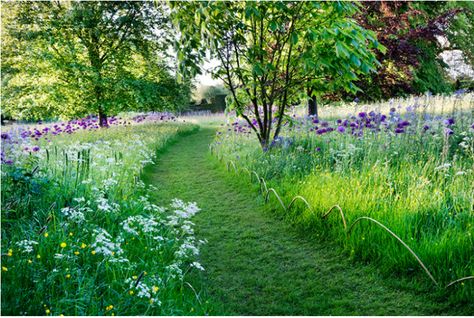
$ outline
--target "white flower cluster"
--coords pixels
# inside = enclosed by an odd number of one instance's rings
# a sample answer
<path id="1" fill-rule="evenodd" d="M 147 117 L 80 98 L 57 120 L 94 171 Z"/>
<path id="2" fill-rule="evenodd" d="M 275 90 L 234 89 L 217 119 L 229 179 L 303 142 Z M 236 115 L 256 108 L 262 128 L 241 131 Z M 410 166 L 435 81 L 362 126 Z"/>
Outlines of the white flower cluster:
<path id="1" fill-rule="evenodd" d="M 126 232 L 135 236 L 138 236 L 140 230 L 144 233 L 152 233 L 158 230 L 157 226 L 160 224 L 152 217 L 148 217 L 140 215 L 136 216 L 131 216 L 121 223 L 122 227 Z"/>
<path id="2" fill-rule="evenodd" d="M 126 278 L 125 283 L 129 285 L 129 290 L 136 294 L 137 297 L 145 299 L 148 299 L 149 304 L 153 307 L 156 306 L 161 306 L 161 302 L 158 295 L 159 287 L 157 286 L 161 285 L 161 279 L 157 278 L 158 277 L 153 276 L 148 279 L 141 275 L 138 279 L 137 277 L 131 278 Z"/>
<path id="3" fill-rule="evenodd" d="M 61 213 L 71 222 L 80 224 L 80 223 L 84 222 L 85 218 L 84 213 L 83 213 L 86 209 L 87 208 L 71 207 L 66 207 L 61 209 Z"/>
<path id="4" fill-rule="evenodd" d="M 34 248 L 35 247 L 33 246 L 38 244 L 38 242 L 31 240 L 23 240 L 16 243 L 16 244 L 22 251 L 26 253 L 30 253 L 33 252 Z"/>
<path id="5" fill-rule="evenodd" d="M 112 202 L 108 202 L 110 201 L 102 195 L 104 194 L 102 193 L 96 198 L 97 208 L 98 210 L 107 213 L 114 213 L 119 212 L 120 208 L 120 206 L 116 203 Z"/>
<path id="6" fill-rule="evenodd" d="M 112 241 L 112 237 L 105 229 L 99 228 L 93 230 L 95 237 L 95 241 L 90 245 L 96 253 L 106 256 L 113 256 L 117 255 L 118 256 L 123 253 L 120 243 L 115 243 Z"/>
<path id="7" fill-rule="evenodd" d="M 188 219 L 195 215 L 200 210 L 195 202 L 186 203 L 181 200 L 177 199 L 173 199 L 171 205 L 174 210 L 172 215 L 168 216 L 168 225 L 175 226 L 181 223 L 184 219 Z"/>

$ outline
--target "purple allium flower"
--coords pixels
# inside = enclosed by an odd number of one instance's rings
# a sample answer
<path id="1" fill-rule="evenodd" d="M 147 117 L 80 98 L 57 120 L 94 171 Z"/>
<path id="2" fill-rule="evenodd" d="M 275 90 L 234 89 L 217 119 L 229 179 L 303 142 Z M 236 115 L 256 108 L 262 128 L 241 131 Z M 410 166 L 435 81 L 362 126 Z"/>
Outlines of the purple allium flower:
<path id="1" fill-rule="evenodd" d="M 387 116 L 385 115 L 381 115 L 380 120 L 380 122 L 384 122 L 386 120 Z"/>
<path id="2" fill-rule="evenodd" d="M 329 125 L 329 123 L 327 122 L 322 122 L 321 125 L 323 127 L 328 127 Z"/>
<path id="3" fill-rule="evenodd" d="M 454 125 L 455 121 L 454 118 L 449 118 L 443 121 L 443 123 L 447 126 L 449 126 Z"/>
<path id="4" fill-rule="evenodd" d="M 320 146 L 319 148 L 318 146 L 315 150 L 317 151 L 315 152 L 320 152 L 321 150 Z"/>
<path id="5" fill-rule="evenodd" d="M 392 107 L 390 110 L 390 113 L 395 113 L 396 111 L 396 109 Z"/>
<path id="6" fill-rule="evenodd" d="M 342 122 L 341 118 L 340 120 L 339 118 L 336 122 L 337 124 L 341 124 Z"/>
<path id="7" fill-rule="evenodd" d="M 359 103 L 360 100 L 357 96 L 354 100 L 355 103 Z"/>
<path id="8" fill-rule="evenodd" d="M 323 128 L 319 129 L 315 132 L 319 135 L 321 135 L 327 132 L 327 130 Z"/>
<path id="9" fill-rule="evenodd" d="M 403 128 L 406 127 L 410 125 L 410 122 L 409 122 L 405 120 L 406 121 L 402 121 L 397 124 L 398 129 L 399 128 Z"/>
<path id="10" fill-rule="evenodd" d="M 447 135 L 451 135 L 455 133 L 454 132 L 453 130 L 449 128 L 445 128 L 444 132 L 446 136 Z"/>
<path id="11" fill-rule="evenodd" d="M 424 125 L 423 128 L 424 131 L 426 131 L 430 129 L 430 126 L 428 125 Z"/>
<path id="12" fill-rule="evenodd" d="M 32 149 L 32 151 L 36 152 L 40 150 L 40 147 L 38 146 L 34 146 Z"/>
<path id="13" fill-rule="evenodd" d="M 319 120 L 317 118 L 312 121 L 314 124 L 318 124 L 319 122 Z"/>
<path id="14" fill-rule="evenodd" d="M 338 126 L 337 131 L 341 133 L 344 133 L 345 131 L 345 127 L 343 126 Z"/>
<path id="15" fill-rule="evenodd" d="M 357 115 L 361 118 L 366 118 L 367 116 L 368 115 L 364 112 L 361 112 Z"/>
<path id="16" fill-rule="evenodd" d="M 396 128 L 395 131 L 396 134 L 400 134 L 405 132 L 406 131 L 402 128 Z"/>
<path id="17" fill-rule="evenodd" d="M 10 138 L 9 134 L 7 133 L 1 133 L 1 139 L 6 140 Z"/>

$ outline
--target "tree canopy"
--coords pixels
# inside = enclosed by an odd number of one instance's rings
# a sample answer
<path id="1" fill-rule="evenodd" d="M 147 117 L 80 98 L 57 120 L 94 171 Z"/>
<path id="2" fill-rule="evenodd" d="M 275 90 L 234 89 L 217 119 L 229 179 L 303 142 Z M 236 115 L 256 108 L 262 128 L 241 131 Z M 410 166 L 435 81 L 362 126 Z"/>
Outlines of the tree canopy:
<path id="1" fill-rule="evenodd" d="M 2 53 L 2 83 L 4 94 L 3 112 L 12 117 L 30 119 L 58 116 L 67 118 L 92 113 L 98 114 L 102 125 L 106 124 L 106 116 L 122 110 L 148 110 L 175 109 L 187 104 L 190 97 L 190 81 L 177 82 L 174 72 L 166 58 L 166 52 L 172 33 L 166 14 L 155 3 L 126 1 L 98 2 L 77 1 L 65 2 L 52 2 L 2 3 Z"/>
<path id="2" fill-rule="evenodd" d="M 181 33 L 177 48 L 181 61 L 181 69 L 197 73 L 199 63 L 205 55 L 206 49 L 210 49 L 212 56 L 219 60 L 220 64 L 215 71 L 215 75 L 222 79 L 231 93 L 229 99 L 230 107 L 249 124 L 256 134 L 263 148 L 266 149 L 278 136 L 289 105 L 297 101 L 307 89 L 331 89 L 330 85 L 344 88 L 350 91 L 356 91 L 357 87 L 353 83 L 360 73 L 367 73 L 375 69 L 377 63 L 372 50 L 383 48 L 377 40 L 374 33 L 361 27 L 352 17 L 357 11 L 357 5 L 346 2 L 218 2 L 207 1 L 201 2 L 171 3 L 173 9 L 172 16 Z M 327 85 L 328 79 L 332 83 Z"/>

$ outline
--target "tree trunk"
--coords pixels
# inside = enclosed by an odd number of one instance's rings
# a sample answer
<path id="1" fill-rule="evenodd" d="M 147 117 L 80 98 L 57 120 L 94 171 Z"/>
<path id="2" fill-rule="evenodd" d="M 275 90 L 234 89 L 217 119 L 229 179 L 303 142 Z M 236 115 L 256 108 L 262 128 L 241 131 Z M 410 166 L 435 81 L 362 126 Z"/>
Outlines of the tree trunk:
<path id="1" fill-rule="evenodd" d="M 315 116 L 317 119 L 318 115 L 317 99 L 315 95 L 311 96 L 308 96 L 308 115 L 311 116 Z"/>
<path id="2" fill-rule="evenodd" d="M 99 121 L 99 126 L 102 127 L 108 127 L 107 116 L 107 114 L 103 111 L 102 107 L 99 107 L 98 113 Z"/>

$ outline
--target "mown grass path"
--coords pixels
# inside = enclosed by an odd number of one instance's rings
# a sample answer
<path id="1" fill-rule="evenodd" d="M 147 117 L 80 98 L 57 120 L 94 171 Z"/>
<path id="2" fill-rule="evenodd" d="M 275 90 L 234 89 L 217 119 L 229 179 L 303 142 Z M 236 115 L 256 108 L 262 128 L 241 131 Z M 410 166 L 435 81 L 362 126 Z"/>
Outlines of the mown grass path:
<path id="1" fill-rule="evenodd" d="M 202 290 L 218 304 L 213 314 L 238 315 L 412 315 L 453 313 L 453 308 L 436 302 L 424 294 L 416 294 L 411 290 L 402 290 L 382 279 L 373 267 L 355 264 L 347 259 L 336 245 L 307 238 L 271 213 L 246 175 L 236 175 L 226 172 L 222 164 L 210 155 L 208 147 L 216 131 L 211 128 L 201 128 L 198 132 L 181 138 L 160 155 L 157 165 L 150 168 L 144 180 L 158 187 L 156 201 L 166 203 L 176 197 L 188 201 L 196 201 L 202 210 L 193 220 L 196 224 L 197 237 L 209 240 L 201 249 L 201 262 L 205 268 L 202 279 L 196 279 L 196 283 L 203 282 Z"/>

